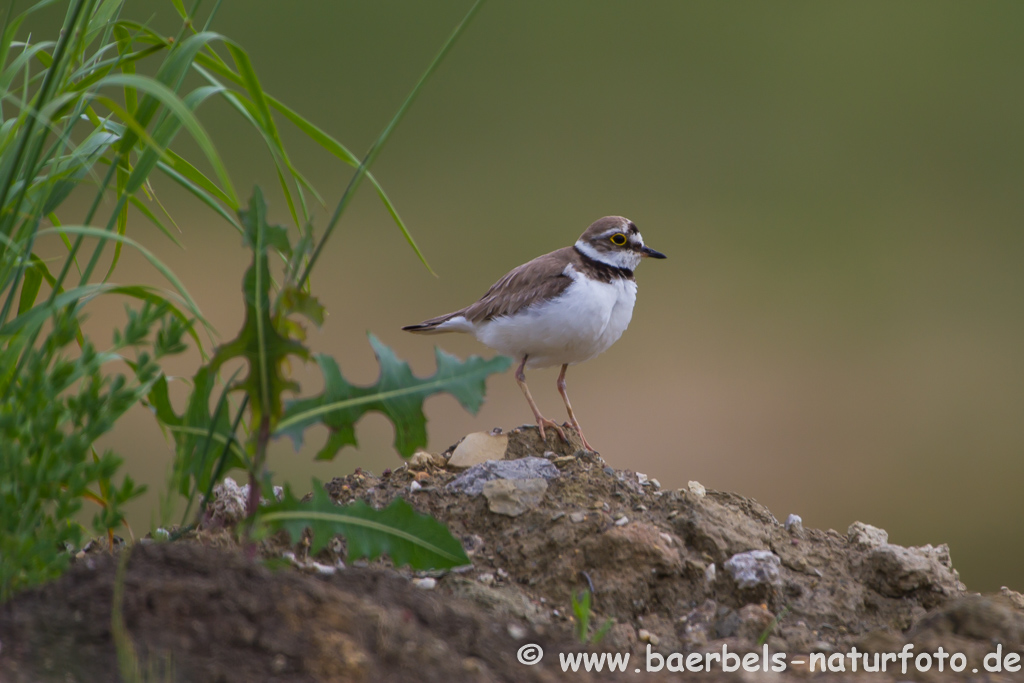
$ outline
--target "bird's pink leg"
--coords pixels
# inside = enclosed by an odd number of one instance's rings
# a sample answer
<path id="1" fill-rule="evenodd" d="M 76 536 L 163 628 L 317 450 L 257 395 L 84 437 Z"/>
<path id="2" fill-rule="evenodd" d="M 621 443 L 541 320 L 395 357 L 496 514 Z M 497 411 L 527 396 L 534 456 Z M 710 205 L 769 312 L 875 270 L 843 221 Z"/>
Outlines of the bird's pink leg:
<path id="1" fill-rule="evenodd" d="M 575 416 L 569 399 L 567 395 L 565 377 L 568 366 L 568 364 L 563 364 L 557 382 L 557 388 L 564 401 L 570 421 L 573 427 L 579 435 L 585 448 L 589 451 L 595 451 L 587 441 Z"/>
<path id="2" fill-rule="evenodd" d="M 562 427 L 555 422 L 542 416 L 526 384 L 524 370 L 528 356 L 524 356 L 515 374 L 515 378 L 527 401 L 533 413 L 538 426 L 542 441 L 546 441 L 545 425 L 554 427 L 563 441 L 568 442 L 567 438 Z"/>

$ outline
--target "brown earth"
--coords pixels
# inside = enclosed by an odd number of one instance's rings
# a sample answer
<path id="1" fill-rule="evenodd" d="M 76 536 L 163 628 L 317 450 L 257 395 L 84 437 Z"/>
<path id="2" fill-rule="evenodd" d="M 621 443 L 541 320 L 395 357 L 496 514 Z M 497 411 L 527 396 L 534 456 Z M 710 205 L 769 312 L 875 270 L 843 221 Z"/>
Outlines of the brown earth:
<path id="1" fill-rule="evenodd" d="M 571 680 L 836 681 L 1024 681 L 1024 671 L 987 672 L 983 664 L 988 653 L 1024 653 L 1024 597 L 1010 590 L 989 597 L 971 593 L 960 583 L 946 547 L 905 548 L 887 543 L 885 532 L 856 522 L 846 533 L 806 529 L 796 520 L 781 525 L 765 507 L 738 494 L 706 491 L 694 481 L 687 489 L 666 491 L 642 474 L 609 468 L 600 456 L 560 442 L 552 433 L 544 445 L 533 427 L 509 433 L 504 465 L 532 467 L 523 479 L 500 478 L 468 492 L 447 486 L 461 476 L 446 454 L 418 454 L 408 465 L 379 477 L 362 470 L 327 483 L 327 491 L 341 504 L 360 498 L 380 507 L 399 495 L 445 523 L 464 544 L 473 566 L 442 574 L 416 574 L 381 562 L 343 564 L 344 543 L 339 538 L 314 559 L 282 535 L 263 541 L 254 560 L 241 552 L 231 530 L 235 502 L 223 489 L 201 531 L 174 543 L 143 542 L 132 547 L 123 580 L 123 608 L 113 611 L 118 560 L 104 551 L 80 553 L 71 571 L 59 581 L 23 593 L 0 608 L 0 681 L 114 681 L 134 666 L 137 680 L 212 681 L 567 681 Z M 887 664 L 887 673 L 852 672 L 852 653 L 896 653 L 910 644 L 912 655 L 962 652 L 967 666 L 962 673 L 938 672 L 935 658 L 930 671 L 901 673 L 899 660 Z M 712 662 L 713 673 L 668 673 L 695 653 L 723 652 L 785 655 L 785 672 L 722 672 L 722 660 Z M 561 671 L 560 653 L 631 652 L 627 673 Z M 608 633 L 596 644 L 583 645 L 575 635 L 571 595 L 593 590 L 592 632 L 610 621 Z M 804 661 L 812 651 L 845 665 L 846 673 L 810 673 Z M 533 643 L 544 649 L 542 662 L 529 667 L 516 660 L 521 647 Z"/>

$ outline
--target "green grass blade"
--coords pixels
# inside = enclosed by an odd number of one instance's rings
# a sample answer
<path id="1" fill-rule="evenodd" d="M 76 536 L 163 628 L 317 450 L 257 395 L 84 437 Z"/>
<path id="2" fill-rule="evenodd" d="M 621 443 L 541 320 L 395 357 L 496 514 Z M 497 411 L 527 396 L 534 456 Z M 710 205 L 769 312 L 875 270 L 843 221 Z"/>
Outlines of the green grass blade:
<path id="1" fill-rule="evenodd" d="M 202 315 L 197 305 L 177 276 L 151 252 L 143 246 L 131 238 L 99 228 L 84 226 L 65 226 L 58 228 L 47 228 L 39 231 L 40 236 L 51 233 L 62 233 L 79 235 L 118 242 L 133 247 L 163 275 L 187 304 L 190 313 L 206 327 L 212 329 L 210 325 Z"/>
<path id="2" fill-rule="evenodd" d="M 330 153 L 347 164 L 355 167 L 359 167 L 359 160 L 341 143 L 282 103 L 272 97 L 268 96 L 268 101 L 290 121 L 309 137 Z M 371 173 L 367 172 L 367 179 L 372 183 L 384 205 L 406 240 L 423 264 L 432 275 L 436 275 L 398 213 L 396 208 L 376 179 Z"/>
<path id="3" fill-rule="evenodd" d="M 233 215 L 228 212 L 203 188 L 197 185 L 180 173 L 174 168 L 160 161 L 156 167 L 173 180 L 179 184 L 223 218 L 238 231 L 241 232 L 242 228 Z"/>
<path id="4" fill-rule="evenodd" d="M 178 247 L 183 249 L 184 246 L 176 237 L 145 204 L 145 203 L 133 195 L 129 200 L 132 205 L 139 211 L 156 227 L 169 239 Z"/>
<path id="5" fill-rule="evenodd" d="M 298 283 L 300 287 L 304 285 L 317 261 L 324 246 L 335 228 L 358 186 L 389 138 L 392 132 L 416 99 L 425 83 L 438 67 L 462 33 L 482 6 L 484 0 L 476 0 L 466 16 L 455 29 L 394 116 L 371 147 L 369 151 L 357 169 L 337 206 Z"/>
<path id="6" fill-rule="evenodd" d="M 22 282 L 22 290 L 20 294 L 17 314 L 19 315 L 30 309 L 34 304 L 43 280 L 43 276 L 35 262 L 33 265 L 26 269 Z"/>
<path id="7" fill-rule="evenodd" d="M 97 83 L 97 87 L 104 86 L 126 87 L 131 86 L 154 97 L 164 104 L 190 133 L 215 171 L 225 191 L 237 206 L 238 200 L 226 169 L 211 140 L 202 125 L 181 99 L 165 85 L 149 78 L 130 74 L 109 75 Z M 136 182 L 139 186 L 144 178 L 137 178 Z M 125 112 L 129 119 L 135 119 Z M 130 182 L 129 191 L 133 185 Z M 138 110 L 142 110 L 141 103 Z"/>

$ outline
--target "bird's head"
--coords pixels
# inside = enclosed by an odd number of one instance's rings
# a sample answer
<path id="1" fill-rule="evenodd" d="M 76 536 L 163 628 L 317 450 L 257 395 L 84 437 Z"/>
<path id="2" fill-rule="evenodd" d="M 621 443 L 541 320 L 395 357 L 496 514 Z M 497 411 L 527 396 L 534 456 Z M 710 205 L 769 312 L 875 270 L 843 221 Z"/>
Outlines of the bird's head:
<path id="1" fill-rule="evenodd" d="M 580 252 L 590 258 L 615 267 L 634 270 L 643 258 L 665 259 L 665 255 L 645 245 L 642 237 L 635 223 L 621 216 L 608 216 L 597 220 L 587 228 L 574 245 Z"/>

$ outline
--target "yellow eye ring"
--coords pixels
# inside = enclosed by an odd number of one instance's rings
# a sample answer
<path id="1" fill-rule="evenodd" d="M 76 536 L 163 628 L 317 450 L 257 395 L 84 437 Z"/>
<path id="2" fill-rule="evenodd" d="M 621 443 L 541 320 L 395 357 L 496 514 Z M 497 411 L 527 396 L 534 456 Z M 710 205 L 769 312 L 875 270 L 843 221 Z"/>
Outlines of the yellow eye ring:
<path id="1" fill-rule="evenodd" d="M 627 240 L 626 236 L 621 233 L 616 233 L 610 237 L 610 241 L 617 246 L 622 246 L 626 244 Z"/>

